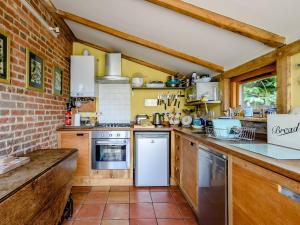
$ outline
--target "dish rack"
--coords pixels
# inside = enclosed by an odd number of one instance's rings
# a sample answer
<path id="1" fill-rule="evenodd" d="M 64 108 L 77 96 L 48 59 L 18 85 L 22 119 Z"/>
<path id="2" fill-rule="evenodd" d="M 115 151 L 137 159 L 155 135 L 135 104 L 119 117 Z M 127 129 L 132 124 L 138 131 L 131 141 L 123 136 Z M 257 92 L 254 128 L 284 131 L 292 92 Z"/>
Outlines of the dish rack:
<path id="1" fill-rule="evenodd" d="M 244 127 L 234 127 L 226 129 L 221 128 L 207 127 L 206 128 L 206 132 L 209 137 L 224 140 L 246 140 L 251 141 L 255 139 L 255 134 L 256 128 Z"/>

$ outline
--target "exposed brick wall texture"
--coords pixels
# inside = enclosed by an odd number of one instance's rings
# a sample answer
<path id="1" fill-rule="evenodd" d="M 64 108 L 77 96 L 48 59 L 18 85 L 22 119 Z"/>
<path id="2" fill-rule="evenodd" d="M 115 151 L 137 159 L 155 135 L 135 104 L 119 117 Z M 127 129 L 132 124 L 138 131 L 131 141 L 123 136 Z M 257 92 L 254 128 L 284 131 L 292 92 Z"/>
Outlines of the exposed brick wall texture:
<path id="1" fill-rule="evenodd" d="M 53 148 L 57 148 L 57 136 L 56 129 L 64 123 L 65 104 L 69 91 L 69 59 L 72 52 L 72 40 L 68 39 L 66 32 L 62 29 L 58 38 L 56 38 L 17 0 L 0 0 L 0 28 L 10 34 L 11 46 L 10 50 L 11 52 L 10 58 L 11 84 L 4 84 L 0 83 L 0 155 L 7 153 L 16 153 L 17 155 L 38 149 Z M 44 77 L 45 87 L 44 94 L 26 89 L 26 47 L 35 52 L 44 59 L 45 70 Z M 63 79 L 63 96 L 52 96 L 52 69 L 54 65 L 58 65 L 64 70 Z M 51 26 L 57 23 L 54 19 L 41 4 L 39 0 L 28 0 Z"/>

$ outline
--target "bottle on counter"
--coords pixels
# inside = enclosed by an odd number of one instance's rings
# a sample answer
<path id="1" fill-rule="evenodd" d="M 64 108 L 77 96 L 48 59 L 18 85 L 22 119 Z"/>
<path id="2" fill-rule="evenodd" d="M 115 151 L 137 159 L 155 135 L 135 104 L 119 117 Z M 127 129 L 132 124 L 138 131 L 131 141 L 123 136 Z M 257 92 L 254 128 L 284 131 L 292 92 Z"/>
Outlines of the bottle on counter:
<path id="1" fill-rule="evenodd" d="M 253 117 L 253 107 L 249 104 L 251 103 L 247 102 L 247 105 L 244 109 L 244 117 Z"/>
<path id="2" fill-rule="evenodd" d="M 72 124 L 72 112 L 71 111 L 67 111 L 65 114 L 65 125 L 67 126 L 71 126 Z"/>
<path id="3" fill-rule="evenodd" d="M 78 109 L 77 108 L 74 118 L 74 126 L 80 126 L 81 124 L 81 116 L 79 112 L 78 113 Z"/>

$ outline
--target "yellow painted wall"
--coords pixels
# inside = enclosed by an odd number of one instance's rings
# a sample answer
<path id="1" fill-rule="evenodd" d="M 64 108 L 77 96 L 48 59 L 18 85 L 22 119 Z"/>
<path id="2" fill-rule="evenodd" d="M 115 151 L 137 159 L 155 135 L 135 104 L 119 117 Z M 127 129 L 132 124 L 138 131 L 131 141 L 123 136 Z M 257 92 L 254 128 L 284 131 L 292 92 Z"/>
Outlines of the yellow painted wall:
<path id="1" fill-rule="evenodd" d="M 293 84 L 291 86 L 292 94 L 291 98 L 292 102 L 292 109 L 296 107 L 300 107 L 300 67 L 297 66 L 297 64 L 300 64 L 300 53 L 293 56 L 292 57 L 291 69 L 292 79 L 291 83 Z"/>
<path id="2" fill-rule="evenodd" d="M 134 90 L 132 93 L 131 120 L 134 120 L 136 114 L 147 113 L 145 114 L 151 115 L 155 112 L 163 112 L 165 111 L 163 106 L 151 107 L 144 107 L 144 98 L 151 98 L 156 99 L 159 94 L 168 93 L 168 90 Z M 164 73 L 160 71 L 141 65 L 125 59 L 122 59 L 122 76 L 132 77 L 136 73 L 142 73 L 145 77 L 144 81 L 146 82 L 156 80 L 166 81 L 169 74 Z M 88 49 L 92 55 L 96 57 L 98 62 L 98 66 L 97 73 L 98 76 L 103 76 L 105 73 L 105 54 L 107 53 L 101 51 L 82 44 L 75 42 L 73 44 L 73 55 L 82 55 L 83 49 Z M 181 102 L 179 110 L 176 106 L 176 110 L 181 112 L 184 107 L 184 98 L 181 98 Z M 220 107 L 216 106 L 214 109 L 217 115 L 219 115 Z M 170 112 L 175 108 L 173 107 L 167 107 L 167 111 Z M 176 94 L 177 90 L 170 90 L 169 93 L 172 94 L 172 93 Z M 181 90 L 181 93 L 184 94 L 184 90 Z"/>

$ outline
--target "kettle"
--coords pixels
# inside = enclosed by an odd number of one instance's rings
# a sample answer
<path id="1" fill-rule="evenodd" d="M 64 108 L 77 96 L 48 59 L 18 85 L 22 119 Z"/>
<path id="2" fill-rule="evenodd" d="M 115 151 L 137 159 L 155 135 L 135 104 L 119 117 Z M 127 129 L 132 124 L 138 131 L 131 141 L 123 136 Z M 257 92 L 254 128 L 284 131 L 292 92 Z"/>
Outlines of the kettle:
<path id="1" fill-rule="evenodd" d="M 154 113 L 153 116 L 153 123 L 155 126 L 159 126 L 162 125 L 163 119 L 163 114 L 158 113 Z"/>

